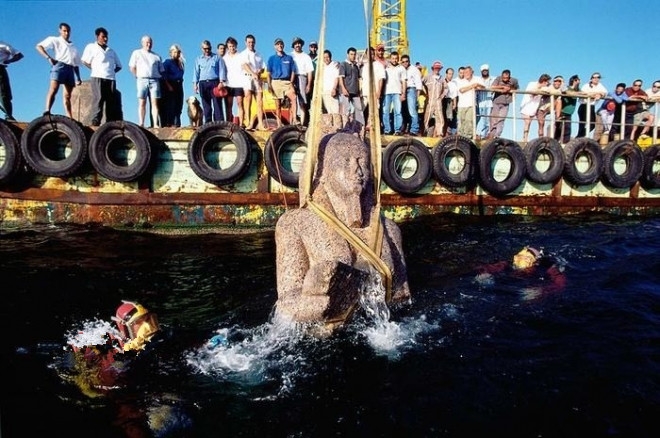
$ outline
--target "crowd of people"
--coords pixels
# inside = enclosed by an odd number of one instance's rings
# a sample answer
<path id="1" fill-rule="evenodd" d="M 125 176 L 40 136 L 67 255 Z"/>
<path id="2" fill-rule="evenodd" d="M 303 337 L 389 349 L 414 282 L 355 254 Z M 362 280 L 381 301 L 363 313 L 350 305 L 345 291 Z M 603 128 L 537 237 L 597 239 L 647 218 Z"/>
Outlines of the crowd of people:
<path id="1" fill-rule="evenodd" d="M 362 53 L 354 47 L 348 47 L 344 61 L 334 61 L 331 50 L 325 50 L 321 56 L 323 75 L 321 90 L 323 112 L 342 115 L 369 128 L 369 83 L 373 74 L 373 94 L 378 106 L 379 128 L 383 134 L 442 137 L 457 134 L 478 140 L 500 137 L 516 93 L 522 94 L 519 111 L 523 122 L 523 142 L 527 141 L 533 119 L 538 123 L 538 136 L 553 136 L 564 143 L 571 139 L 573 114 L 577 111 L 579 121 L 576 137 L 585 137 L 595 130 L 594 137 L 619 135 L 634 139 L 648 135 L 657 121 L 651 108 L 660 98 L 660 80 L 655 80 L 650 88 L 643 90 L 641 79 L 635 79 L 630 87 L 620 82 L 611 93 L 601 82 L 597 71 L 583 86 L 578 75 L 572 75 L 566 85 L 561 75 L 553 77 L 545 73 L 522 89 L 510 70 L 504 69 L 499 76 L 492 77 L 489 64 L 480 65 L 478 76 L 470 65 L 447 69 L 443 76 L 443 62 L 433 61 L 429 72 L 419 63 L 412 64 L 409 55 L 392 51 L 386 58 L 384 44 L 379 44 Z M 317 42 L 310 42 L 308 54 L 302 50 L 306 42 L 300 37 L 293 38 L 290 54 L 286 52 L 284 40 L 278 37 L 274 42 L 274 54 L 266 58 L 256 50 L 256 38 L 249 33 L 245 38 L 245 48 L 241 51 L 234 36 L 216 45 L 215 54 L 210 40 L 201 41 L 201 54 L 194 58 L 192 70 L 193 91 L 200 97 L 204 123 L 223 120 L 233 121 L 248 129 L 266 129 L 263 92 L 270 91 L 274 98 L 277 127 L 286 123 L 306 126 L 309 122 L 309 109 L 319 57 Z M 121 97 L 116 87 L 116 74 L 123 68 L 119 56 L 108 44 L 108 31 L 102 27 L 95 29 L 96 40 L 85 47 L 81 54 L 71 41 L 71 27 L 65 23 L 59 23 L 59 36 L 49 36 L 37 44 L 36 49 L 51 65 L 50 84 L 46 97 L 44 114 L 49 114 L 60 86 L 64 88 L 64 108 L 67 116 L 71 117 L 71 94 L 74 86 L 81 84 L 80 65 L 89 68 L 93 102 L 92 125 L 99 126 L 104 114 L 107 121 L 123 119 Z M 164 60 L 153 50 L 153 39 L 147 35 L 141 37 L 141 47 L 131 52 L 128 67 L 136 79 L 139 124 L 145 127 L 148 104 L 151 126 L 180 127 L 184 103 L 184 77 L 186 73 L 186 62 L 179 44 L 170 45 L 168 58 Z M 21 59 L 24 55 L 6 43 L 0 42 L 0 108 L 12 121 L 11 89 L 5 66 Z M 283 119 L 282 106 L 289 107 L 288 117 Z M 545 127 L 548 115 L 555 123 Z"/>

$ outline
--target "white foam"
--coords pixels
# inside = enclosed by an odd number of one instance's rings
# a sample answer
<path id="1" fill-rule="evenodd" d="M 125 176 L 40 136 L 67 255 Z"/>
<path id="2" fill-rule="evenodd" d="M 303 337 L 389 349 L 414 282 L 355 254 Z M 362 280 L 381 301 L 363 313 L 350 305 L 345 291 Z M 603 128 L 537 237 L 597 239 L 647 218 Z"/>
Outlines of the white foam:
<path id="1" fill-rule="evenodd" d="M 74 347 L 81 348 L 86 346 L 99 345 L 105 344 L 108 340 L 107 336 L 109 333 L 119 337 L 119 333 L 112 323 L 98 319 L 83 321 L 82 328 L 71 330 L 66 336 L 66 343 Z"/>

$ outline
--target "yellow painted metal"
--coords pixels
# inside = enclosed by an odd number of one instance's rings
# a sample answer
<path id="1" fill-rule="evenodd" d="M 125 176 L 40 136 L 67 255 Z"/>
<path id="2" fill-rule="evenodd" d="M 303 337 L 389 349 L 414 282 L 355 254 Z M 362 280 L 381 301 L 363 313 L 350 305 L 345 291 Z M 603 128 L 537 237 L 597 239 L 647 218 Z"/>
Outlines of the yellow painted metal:
<path id="1" fill-rule="evenodd" d="M 373 24 L 370 37 L 371 45 L 374 46 L 379 43 L 384 44 L 386 55 L 396 50 L 399 54 L 410 54 L 406 22 L 406 0 L 373 0 Z"/>

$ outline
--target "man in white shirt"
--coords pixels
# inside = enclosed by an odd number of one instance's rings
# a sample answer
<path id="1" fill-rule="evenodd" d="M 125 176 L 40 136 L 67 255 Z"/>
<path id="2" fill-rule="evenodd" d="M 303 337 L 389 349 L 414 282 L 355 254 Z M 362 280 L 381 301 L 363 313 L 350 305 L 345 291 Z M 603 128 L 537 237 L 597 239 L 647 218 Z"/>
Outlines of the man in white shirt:
<path id="1" fill-rule="evenodd" d="M 386 69 L 386 76 L 382 115 L 382 122 L 385 134 L 403 135 L 401 131 L 403 122 L 402 113 L 402 102 L 406 100 L 407 76 L 406 70 L 399 62 L 399 53 L 395 51 L 390 54 L 390 62 Z M 392 124 L 390 120 L 390 109 L 393 108 L 394 130 L 392 130 Z"/>
<path id="2" fill-rule="evenodd" d="M 160 56 L 152 51 L 153 42 L 150 36 L 146 35 L 141 38 L 141 49 L 137 49 L 132 52 L 129 62 L 129 68 L 137 80 L 137 96 L 139 101 L 138 112 L 140 126 L 144 126 L 144 122 L 146 110 L 146 99 L 150 99 L 152 122 L 152 126 L 159 124 L 158 119 L 159 115 L 158 102 L 161 96 L 160 91 L 160 82 L 161 74 L 164 70 L 162 61 Z"/>
<path id="3" fill-rule="evenodd" d="M 458 108 L 458 134 L 472 139 L 474 135 L 474 130 L 476 99 L 476 90 L 484 89 L 483 81 L 473 75 L 473 70 L 471 66 L 464 67 L 464 77 L 457 80 L 457 84 L 459 93 L 457 106 Z"/>
<path id="4" fill-rule="evenodd" d="M 305 125 L 307 119 L 308 107 L 307 97 L 310 92 L 313 83 L 314 67 L 313 61 L 309 55 L 301 50 L 304 45 L 304 41 L 299 37 L 295 37 L 292 44 L 293 51 L 291 55 L 293 57 L 297 73 L 294 83 L 294 87 L 296 91 L 298 105 L 301 125 Z"/>
<path id="5" fill-rule="evenodd" d="M 257 129 L 264 130 L 263 97 L 263 90 L 262 86 L 261 75 L 265 70 L 265 64 L 262 56 L 256 50 L 256 39 L 252 34 L 248 34 L 245 38 L 246 47 L 241 53 L 243 60 L 242 66 L 246 76 L 246 80 L 244 84 L 244 91 L 245 95 L 243 100 L 244 108 L 244 116 L 247 128 L 254 128 L 254 119 L 257 118 Z M 256 100 L 256 114 L 251 114 L 252 106 L 252 99 L 254 96 Z"/>
<path id="6" fill-rule="evenodd" d="M 46 38 L 36 45 L 36 50 L 47 59 L 51 66 L 50 83 L 46 98 L 46 103 L 44 115 L 49 114 L 60 85 L 64 85 L 65 90 L 63 96 L 65 111 L 68 117 L 73 118 L 71 107 L 71 94 L 75 85 L 81 85 L 79 67 L 81 63 L 78 50 L 70 40 L 71 28 L 67 23 L 60 23 L 59 28 L 59 36 L 51 36 Z M 53 52 L 53 57 L 48 53 L 48 49 Z"/>
<path id="7" fill-rule="evenodd" d="M 105 28 L 100 27 L 95 30 L 96 42 L 88 44 L 85 48 L 82 58 L 82 63 L 87 67 L 91 69 L 91 86 L 94 103 L 93 113 L 91 123 L 92 126 L 99 126 L 103 115 L 103 111 L 104 105 L 106 112 L 106 121 L 121 120 L 121 108 L 117 93 L 115 75 L 122 67 L 120 60 L 115 51 L 107 45 L 108 39 L 108 33 Z"/>
<path id="8" fill-rule="evenodd" d="M 583 98 L 579 99 L 578 113 L 579 121 L 579 125 L 577 135 L 578 138 L 585 137 L 593 130 L 596 124 L 596 115 L 595 108 L 598 101 L 607 95 L 608 91 L 600 82 L 601 77 L 600 73 L 596 72 L 591 75 L 590 81 L 587 84 L 583 85 L 580 91 L 589 95 L 589 99 Z M 587 111 L 589 111 L 589 126 L 587 130 Z"/>
<path id="9" fill-rule="evenodd" d="M 375 106 L 380 107 L 380 97 L 382 94 L 383 87 L 386 77 L 385 68 L 382 63 L 375 58 L 375 53 L 374 48 L 370 47 L 367 61 L 371 60 L 374 80 L 373 90 Z M 369 67 L 369 62 L 365 62 L 362 66 L 361 71 L 361 92 L 363 103 L 365 122 L 368 128 L 370 128 L 369 103 L 370 79 L 371 75 Z M 380 110 L 376 115 L 375 119 L 378 121 L 378 125 L 380 125 Z"/>
<path id="10" fill-rule="evenodd" d="M 323 104 L 327 113 L 330 114 L 339 114 L 339 101 L 338 96 L 339 74 L 339 70 L 337 62 L 332 61 L 332 54 L 329 50 L 325 50 L 323 54 L 323 75 L 322 98 Z"/>
<path id="11" fill-rule="evenodd" d="M 647 109 L 650 114 L 654 115 L 655 119 L 655 126 L 658 127 L 660 126 L 660 113 L 657 113 L 655 106 L 657 102 L 660 102 L 660 80 L 657 80 L 652 83 L 652 87 L 645 90 L 648 97 L 646 101 L 648 105 Z"/>

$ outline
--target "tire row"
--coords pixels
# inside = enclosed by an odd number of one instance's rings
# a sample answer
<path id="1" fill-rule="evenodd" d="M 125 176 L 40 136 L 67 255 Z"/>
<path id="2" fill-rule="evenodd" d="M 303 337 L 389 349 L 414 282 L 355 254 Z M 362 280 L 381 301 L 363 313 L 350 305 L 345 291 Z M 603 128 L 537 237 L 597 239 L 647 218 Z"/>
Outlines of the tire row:
<path id="1" fill-rule="evenodd" d="M 545 137 L 532 140 L 524 148 L 514 141 L 502 138 L 492 140 L 479 148 L 470 139 L 460 136 L 450 136 L 441 140 L 430 149 L 418 139 L 411 137 L 401 138 L 389 143 L 383 150 L 382 178 L 387 185 L 400 194 L 416 195 L 433 179 L 447 188 L 472 188 L 479 185 L 493 196 L 505 196 L 517 189 L 525 179 L 535 184 L 553 184 L 563 177 L 570 184 L 582 186 L 596 183 L 599 179 L 612 188 L 630 188 L 638 181 L 647 189 L 660 188 L 660 172 L 654 169 L 660 161 L 660 145 L 654 145 L 643 151 L 631 140 L 615 141 L 603 148 L 595 141 L 584 138 L 574 139 L 563 147 L 554 139 Z M 152 147 L 148 131 L 131 122 L 119 121 L 105 123 L 88 137 L 81 124 L 64 116 L 46 115 L 32 121 L 21 135 L 15 126 L 0 119 L 0 142 L 4 147 L 4 159 L 0 164 L 0 184 L 6 185 L 18 175 L 25 164 L 34 171 L 45 176 L 66 177 L 73 175 L 87 159 L 99 174 L 112 181 L 127 182 L 138 180 L 151 165 Z M 238 126 L 229 122 L 211 122 L 197 129 L 191 138 L 188 150 L 188 161 L 195 174 L 206 182 L 217 185 L 228 185 L 240 180 L 247 172 L 253 161 L 253 150 L 259 150 L 251 136 Z M 306 147 L 304 131 L 295 126 L 285 126 L 275 131 L 266 142 L 263 160 L 270 176 L 285 186 L 297 188 L 299 174 L 284 157 Z M 225 163 L 221 156 L 222 150 L 229 145 L 232 159 Z"/>
<path id="2" fill-rule="evenodd" d="M 632 140 L 617 140 L 603 148 L 593 140 L 585 138 L 573 139 L 563 147 L 554 139 L 547 137 L 538 138 L 529 142 L 524 148 L 514 141 L 502 138 L 494 139 L 479 148 L 468 137 L 450 136 L 439 141 L 430 151 L 420 140 L 413 138 L 398 139 L 387 145 L 383 152 L 383 180 L 394 190 L 402 194 L 416 194 L 424 188 L 432 177 L 443 186 L 450 188 L 465 187 L 469 189 L 479 185 L 492 196 L 504 196 L 510 194 L 520 186 L 525 179 L 536 184 L 554 184 L 563 177 L 567 182 L 575 186 L 591 185 L 600 180 L 608 187 L 622 189 L 630 188 L 638 182 L 646 189 L 660 188 L 660 145 L 651 146 L 644 151 Z M 417 172 L 404 171 L 415 167 Z"/>

